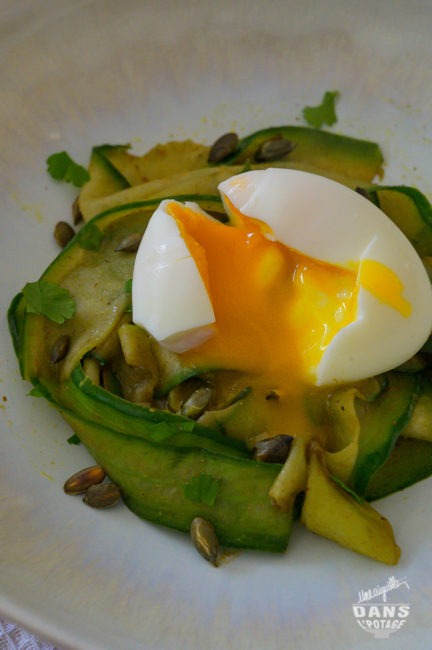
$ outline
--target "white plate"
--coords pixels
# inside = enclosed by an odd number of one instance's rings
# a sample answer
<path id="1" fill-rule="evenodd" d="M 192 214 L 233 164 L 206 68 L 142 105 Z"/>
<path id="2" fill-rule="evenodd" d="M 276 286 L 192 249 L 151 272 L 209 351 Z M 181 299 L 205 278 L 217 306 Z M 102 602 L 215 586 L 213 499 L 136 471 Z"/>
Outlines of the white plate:
<path id="1" fill-rule="evenodd" d="M 29 280 L 36 278 L 57 251 L 51 235 L 54 222 L 67 217 L 74 190 L 48 180 L 44 161 L 50 153 L 64 149 L 81 162 L 86 162 L 92 144 L 132 142 L 138 151 L 170 138 L 197 138 L 208 142 L 231 128 L 243 134 L 268 125 L 299 122 L 303 105 L 318 104 L 325 90 L 340 90 L 337 131 L 380 141 L 388 161 L 387 182 L 413 184 L 431 193 L 432 78 L 430 32 L 432 25 L 432 6 L 428 0 L 317 0 L 185 2 L 123 0 L 5 1 L 0 18 L 1 244 L 0 264 L 1 300 L 0 611 L 65 648 L 117 650 L 141 648 L 170 650 L 221 649 L 278 650 L 282 648 L 376 648 L 376 639 L 358 625 L 351 610 L 359 591 L 387 584 L 392 575 L 409 583 L 388 596 L 411 605 L 405 627 L 391 635 L 391 648 L 424 648 L 428 644 L 430 628 L 432 533 L 429 480 L 380 503 L 381 511 L 391 519 L 404 554 L 397 568 L 381 566 L 296 528 L 288 553 L 283 558 L 248 552 L 216 570 L 200 560 L 185 537 L 138 520 L 124 508 L 96 513 L 62 492 L 63 479 L 90 460 L 84 449 L 66 444 L 69 430 L 45 402 L 26 395 L 29 389 L 19 378 L 4 317 L 11 297 Z"/>

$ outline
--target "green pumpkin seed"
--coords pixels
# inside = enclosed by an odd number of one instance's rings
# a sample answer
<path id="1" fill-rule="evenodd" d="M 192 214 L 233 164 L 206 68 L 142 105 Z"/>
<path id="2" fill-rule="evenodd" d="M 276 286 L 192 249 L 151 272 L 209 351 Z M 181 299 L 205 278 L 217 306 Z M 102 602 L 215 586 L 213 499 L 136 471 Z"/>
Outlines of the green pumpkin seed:
<path id="1" fill-rule="evenodd" d="M 267 162 L 279 159 L 291 152 L 296 146 L 293 142 L 280 137 L 279 139 L 274 139 L 263 142 L 255 154 L 254 158 L 256 162 Z"/>
<path id="2" fill-rule="evenodd" d="M 89 487 L 82 501 L 93 508 L 103 508 L 115 506 L 120 501 L 121 497 L 120 489 L 114 483 L 109 482 L 105 483 L 102 483 Z"/>
<path id="3" fill-rule="evenodd" d="M 269 463 L 284 463 L 288 457 L 293 439 L 293 437 L 289 435 L 278 435 L 274 437 L 263 439 L 256 443 L 254 450 L 254 456 L 256 460 Z"/>
<path id="4" fill-rule="evenodd" d="M 70 337 L 67 335 L 61 335 L 55 342 L 51 349 L 50 354 L 50 359 L 53 364 L 57 364 L 64 359 L 69 349 L 70 343 Z"/>
<path id="5" fill-rule="evenodd" d="M 210 522 L 203 518 L 198 516 L 193 519 L 190 530 L 191 538 L 195 547 L 202 556 L 215 567 L 219 566 L 221 558 L 221 548 L 213 526 Z"/>
<path id="6" fill-rule="evenodd" d="M 126 236 L 118 245 L 115 249 L 116 252 L 137 252 L 143 236 L 143 234 L 138 232 L 134 232 Z"/>
<path id="7" fill-rule="evenodd" d="M 208 158 L 208 163 L 218 163 L 222 161 L 233 153 L 237 148 L 239 139 L 237 134 L 231 132 L 223 135 L 216 140 L 212 146 L 209 153 Z"/>
<path id="8" fill-rule="evenodd" d="M 202 386 L 194 391 L 186 401 L 181 405 L 180 414 L 193 419 L 197 419 L 204 411 L 208 405 L 213 395 L 213 389 L 208 386 Z"/>
<path id="9" fill-rule="evenodd" d="M 75 232 L 73 228 L 67 222 L 63 221 L 59 221 L 55 226 L 54 231 L 54 237 L 58 245 L 63 248 L 67 245 L 74 236 Z"/>

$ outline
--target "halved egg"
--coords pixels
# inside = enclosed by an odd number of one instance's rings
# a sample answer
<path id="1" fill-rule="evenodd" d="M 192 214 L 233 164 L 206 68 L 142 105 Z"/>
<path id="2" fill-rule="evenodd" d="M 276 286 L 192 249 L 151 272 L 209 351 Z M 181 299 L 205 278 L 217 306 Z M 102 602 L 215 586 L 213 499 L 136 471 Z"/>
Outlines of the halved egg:
<path id="1" fill-rule="evenodd" d="M 162 201 L 150 220 L 136 256 L 133 275 L 132 290 L 133 318 L 135 323 L 144 327 L 159 341 L 171 349 L 180 352 L 197 346 L 212 334 L 211 326 L 215 318 L 209 291 L 203 279 L 206 254 L 191 242 L 187 243 L 175 219 L 169 213 L 169 206 L 173 201 Z M 208 216 L 201 211 L 204 220 Z"/>
<path id="2" fill-rule="evenodd" d="M 423 264 L 409 241 L 385 214 L 364 197 L 340 184 L 310 173 L 281 169 L 247 171 L 222 182 L 219 188 L 231 222 L 224 224 L 204 213 L 197 205 L 164 200 L 152 217 L 137 254 L 133 278 L 133 320 L 152 334 L 158 341 L 185 356 L 188 362 L 207 367 L 236 369 L 266 377 L 270 386 L 286 386 L 293 383 L 320 385 L 355 381 L 384 372 L 406 361 L 422 346 L 432 330 L 432 289 Z"/>

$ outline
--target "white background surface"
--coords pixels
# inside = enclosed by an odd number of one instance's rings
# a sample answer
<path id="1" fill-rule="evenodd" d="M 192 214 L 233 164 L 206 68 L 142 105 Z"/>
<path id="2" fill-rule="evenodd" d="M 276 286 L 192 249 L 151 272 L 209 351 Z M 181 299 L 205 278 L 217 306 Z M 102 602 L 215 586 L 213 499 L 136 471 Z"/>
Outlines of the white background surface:
<path id="1" fill-rule="evenodd" d="M 152 2 L 100 0 L 1 2 L 0 23 L 0 173 L 1 177 L 0 250 L 1 321 L 0 405 L 0 612 L 64 648 L 83 649 L 216 650 L 279 650 L 283 648 L 374 648 L 380 643 L 392 648 L 424 649 L 430 641 L 432 531 L 430 503 L 431 479 L 381 503 L 380 510 L 391 519 L 404 554 L 397 568 L 378 565 L 296 528 L 286 557 L 244 553 L 217 571 L 200 560 L 185 537 L 140 521 L 122 507 L 110 512 L 94 512 L 61 492 L 64 479 L 89 461 L 85 450 L 66 444 L 70 431 L 46 403 L 26 395 L 30 387 L 20 381 L 7 330 L 6 311 L 11 298 L 29 280 L 35 280 L 57 251 L 50 232 L 58 219 L 68 219 L 74 189 L 51 182 L 44 171 L 48 154 L 64 149 L 85 164 L 92 144 L 132 142 L 137 152 L 172 138 L 194 138 L 209 142 L 231 128 L 242 134 L 270 125 L 300 122 L 302 106 L 318 104 L 325 90 L 340 90 L 337 131 L 379 141 L 388 160 L 385 182 L 415 184 L 431 196 L 432 6 L 427 0 L 293 1 Z M 406 627 L 386 641 L 378 641 L 358 627 L 350 608 L 361 590 L 386 583 L 390 576 L 407 579 L 411 589 L 397 594 L 412 606 Z"/>

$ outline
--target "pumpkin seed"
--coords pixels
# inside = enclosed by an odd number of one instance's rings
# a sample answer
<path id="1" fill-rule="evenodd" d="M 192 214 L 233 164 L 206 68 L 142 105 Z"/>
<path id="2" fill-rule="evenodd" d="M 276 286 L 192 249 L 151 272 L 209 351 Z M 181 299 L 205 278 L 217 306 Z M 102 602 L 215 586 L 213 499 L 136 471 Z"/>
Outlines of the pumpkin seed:
<path id="1" fill-rule="evenodd" d="M 72 475 L 65 483 L 63 488 L 66 493 L 72 495 L 84 493 L 92 486 L 101 483 L 104 479 L 106 475 L 104 470 L 99 466 L 91 466 L 81 470 Z"/>
<path id="2" fill-rule="evenodd" d="M 216 140 L 209 151 L 208 160 L 209 163 L 216 163 L 220 162 L 232 154 L 237 148 L 239 139 L 237 133 L 230 132 L 223 135 Z"/>
<path id="3" fill-rule="evenodd" d="M 256 162 L 266 162 L 282 158 L 289 153 L 295 148 L 296 144 L 284 138 L 280 138 L 278 139 L 273 139 L 263 142 L 259 148 L 255 153 L 254 158 Z"/>
<path id="4" fill-rule="evenodd" d="M 115 249 L 116 252 L 137 252 L 138 249 L 143 236 L 143 234 L 138 232 L 134 232 L 126 236 L 118 245 Z"/>
<path id="5" fill-rule="evenodd" d="M 83 502 L 92 507 L 99 508 L 111 507 L 117 504 L 121 498 L 121 492 L 116 484 L 109 482 L 91 485 L 86 492 L 84 497 Z"/>
<path id="6" fill-rule="evenodd" d="M 190 530 L 191 538 L 195 547 L 202 556 L 215 567 L 219 566 L 221 558 L 221 548 L 213 526 L 209 521 L 197 515 L 192 521 Z"/>
<path id="7" fill-rule="evenodd" d="M 195 390 L 203 386 L 203 383 L 201 379 L 196 377 L 191 377 L 181 382 L 172 388 L 169 393 L 167 399 L 167 407 L 173 412 L 179 414 L 181 411 L 182 405 L 188 400 Z"/>
<path id="8" fill-rule="evenodd" d="M 209 386 L 202 386 L 194 391 L 190 396 L 182 405 L 180 410 L 180 414 L 193 419 L 197 419 L 204 411 L 208 405 L 213 395 L 213 389 Z"/>
<path id="9" fill-rule="evenodd" d="M 259 461 L 270 463 L 284 463 L 288 457 L 293 439 L 293 437 L 289 435 L 281 435 L 283 434 L 261 440 L 256 443 L 254 450 L 254 458 Z"/>
<path id="10" fill-rule="evenodd" d="M 54 231 L 54 237 L 58 245 L 63 248 L 67 245 L 74 236 L 75 232 L 73 228 L 67 222 L 63 221 L 59 221 L 55 226 Z"/>
<path id="11" fill-rule="evenodd" d="M 51 349 L 50 354 L 50 359 L 53 364 L 59 363 L 60 361 L 64 359 L 69 349 L 70 343 L 70 337 L 66 334 L 60 336 L 55 342 Z"/>

